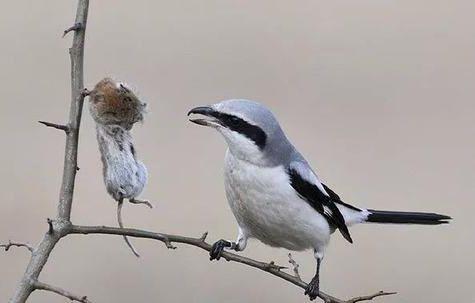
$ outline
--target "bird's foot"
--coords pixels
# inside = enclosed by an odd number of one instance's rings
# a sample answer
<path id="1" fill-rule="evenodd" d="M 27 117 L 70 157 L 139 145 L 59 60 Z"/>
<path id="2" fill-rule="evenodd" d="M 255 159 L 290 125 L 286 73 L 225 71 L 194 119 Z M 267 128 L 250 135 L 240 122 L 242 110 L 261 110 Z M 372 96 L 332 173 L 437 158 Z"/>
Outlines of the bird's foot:
<path id="1" fill-rule="evenodd" d="M 319 293 L 319 279 L 315 277 L 314 277 L 308 285 L 304 293 L 306 295 L 308 295 L 311 301 L 315 300 L 318 297 Z"/>
<path id="2" fill-rule="evenodd" d="M 128 200 L 130 201 L 129 202 L 133 204 L 143 204 L 147 206 L 151 209 L 153 208 L 153 204 L 152 204 L 148 201 L 144 200 L 140 200 L 133 198 Z"/>
<path id="3" fill-rule="evenodd" d="M 233 246 L 232 245 L 232 243 L 228 241 L 221 239 L 213 244 L 209 254 L 210 256 L 210 260 L 215 260 L 213 259 L 219 260 L 224 249 L 224 248 Z"/>

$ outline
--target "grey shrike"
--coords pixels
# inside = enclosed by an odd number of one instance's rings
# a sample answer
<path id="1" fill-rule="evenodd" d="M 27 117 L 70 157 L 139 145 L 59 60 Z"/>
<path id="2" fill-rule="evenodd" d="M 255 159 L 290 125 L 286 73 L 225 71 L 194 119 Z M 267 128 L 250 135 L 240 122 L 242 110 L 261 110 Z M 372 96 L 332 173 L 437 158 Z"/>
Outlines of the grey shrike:
<path id="1" fill-rule="evenodd" d="M 363 222 L 434 225 L 448 223 L 449 216 L 432 213 L 382 211 L 355 207 L 342 201 L 338 195 L 321 182 L 306 160 L 288 140 L 275 117 L 266 107 L 256 102 L 245 100 L 228 100 L 213 105 L 193 108 L 187 115 L 197 114 L 203 117 L 189 120 L 194 123 L 214 128 L 222 134 L 228 145 L 225 157 L 224 170 L 225 191 L 229 204 L 238 224 L 238 234 L 236 242 L 220 240 L 213 244 L 209 260 L 219 259 L 224 248 L 240 251 L 245 250 L 248 238 L 256 238 L 267 245 L 300 251 L 312 248 L 317 262 L 316 273 L 305 291 L 312 301 L 319 295 L 319 275 L 320 265 L 332 233 L 338 229 L 346 240 L 352 244 L 352 240 L 348 227 Z"/>

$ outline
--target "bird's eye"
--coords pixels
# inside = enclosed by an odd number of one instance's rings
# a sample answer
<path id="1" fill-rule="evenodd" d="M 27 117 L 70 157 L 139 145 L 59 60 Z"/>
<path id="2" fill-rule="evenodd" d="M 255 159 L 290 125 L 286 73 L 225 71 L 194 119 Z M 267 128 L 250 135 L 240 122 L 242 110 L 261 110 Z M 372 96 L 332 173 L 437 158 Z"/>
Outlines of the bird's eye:
<path id="1" fill-rule="evenodd" d="M 232 115 L 229 119 L 230 124 L 235 125 L 239 124 L 240 123 L 240 119 L 237 117 L 233 116 Z"/>

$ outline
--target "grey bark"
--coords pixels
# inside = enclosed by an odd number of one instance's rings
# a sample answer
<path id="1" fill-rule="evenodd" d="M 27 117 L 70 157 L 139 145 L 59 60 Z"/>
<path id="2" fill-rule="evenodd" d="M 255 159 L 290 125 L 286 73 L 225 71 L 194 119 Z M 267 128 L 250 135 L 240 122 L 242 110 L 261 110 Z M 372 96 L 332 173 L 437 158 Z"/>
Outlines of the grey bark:
<path id="1" fill-rule="evenodd" d="M 71 69 L 71 93 L 72 91 L 69 119 L 66 135 L 66 142 L 62 183 L 59 197 L 58 214 L 52 225 L 54 230 L 51 233 L 47 232 L 37 248 L 33 251 L 32 256 L 24 274 L 9 302 L 12 303 L 22 303 L 26 301 L 32 292 L 36 289 L 35 284 L 51 252 L 61 237 L 65 235 L 64 231 L 66 226 L 70 225 L 70 217 L 73 198 L 75 180 L 77 169 L 77 162 L 78 140 L 81 117 L 84 98 L 83 89 L 83 62 L 85 33 L 89 2 L 88 0 L 79 0 L 78 3 L 75 24 L 80 25 L 74 32 L 73 43 L 70 49 Z"/>

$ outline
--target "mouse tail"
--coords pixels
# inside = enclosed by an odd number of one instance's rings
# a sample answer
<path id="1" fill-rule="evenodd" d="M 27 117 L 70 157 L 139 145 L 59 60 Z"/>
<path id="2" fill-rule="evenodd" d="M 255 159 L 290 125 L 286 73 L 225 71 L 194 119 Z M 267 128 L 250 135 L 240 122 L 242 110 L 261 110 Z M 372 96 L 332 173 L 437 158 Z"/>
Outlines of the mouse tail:
<path id="1" fill-rule="evenodd" d="M 119 227 L 123 229 L 124 228 L 123 224 L 122 217 L 121 213 L 123 205 L 123 199 L 121 199 L 118 201 L 117 210 L 117 218 L 119 226 Z M 137 251 L 134 247 L 129 240 L 127 236 L 124 235 L 123 237 L 126 243 L 136 257 L 140 257 L 139 253 Z"/>

